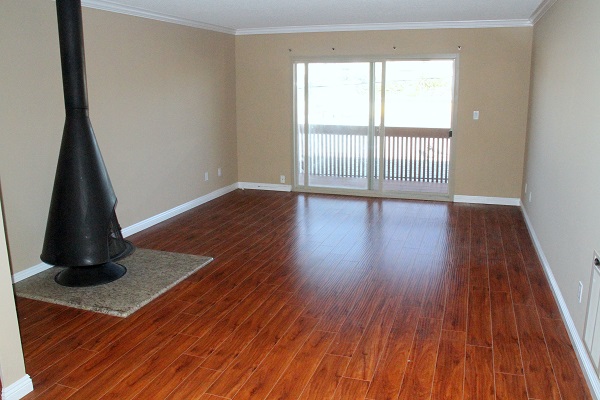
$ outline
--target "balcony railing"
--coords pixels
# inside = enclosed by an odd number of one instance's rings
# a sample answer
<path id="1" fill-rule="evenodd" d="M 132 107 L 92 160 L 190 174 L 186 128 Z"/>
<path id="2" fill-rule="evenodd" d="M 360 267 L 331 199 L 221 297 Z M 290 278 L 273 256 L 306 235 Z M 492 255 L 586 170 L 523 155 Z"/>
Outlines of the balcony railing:
<path id="1" fill-rule="evenodd" d="M 385 180 L 438 183 L 448 183 L 450 153 L 449 130 L 436 128 L 410 128 L 386 127 L 383 142 L 383 175 Z M 366 178 L 369 173 L 368 158 L 369 149 L 368 128 L 363 126 L 310 125 L 308 139 L 309 156 L 307 169 L 310 176 L 328 176 L 354 178 Z M 380 178 L 380 161 L 381 140 L 379 128 L 375 128 L 373 144 L 375 157 L 372 171 L 373 177 Z M 304 149 L 300 148 L 299 153 L 301 157 L 300 174 L 304 174 Z M 299 143 L 304 143 L 304 126 L 300 125 L 298 130 Z"/>

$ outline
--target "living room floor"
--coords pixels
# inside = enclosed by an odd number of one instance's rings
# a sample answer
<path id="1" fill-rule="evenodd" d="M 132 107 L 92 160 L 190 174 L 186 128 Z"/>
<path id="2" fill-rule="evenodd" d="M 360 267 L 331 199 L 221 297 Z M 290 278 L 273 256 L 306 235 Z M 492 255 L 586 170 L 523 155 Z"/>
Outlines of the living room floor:
<path id="1" fill-rule="evenodd" d="M 27 369 L 36 388 L 26 399 L 380 399 L 592 399 L 556 304 L 518 207 L 237 190 L 129 238 L 139 247 L 215 257 L 213 262 L 126 319 L 20 298 L 17 304 Z"/>

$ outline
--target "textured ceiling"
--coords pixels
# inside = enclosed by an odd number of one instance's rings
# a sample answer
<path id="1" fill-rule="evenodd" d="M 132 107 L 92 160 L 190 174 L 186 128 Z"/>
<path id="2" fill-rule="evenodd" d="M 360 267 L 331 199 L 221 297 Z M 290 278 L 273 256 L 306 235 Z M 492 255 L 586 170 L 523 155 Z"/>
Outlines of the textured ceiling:
<path id="1" fill-rule="evenodd" d="M 537 10 L 544 7 L 545 3 L 554 3 L 548 0 L 254 0 L 248 1 L 230 0 L 82 0 L 84 6 L 137 15 L 195 26 L 201 26 L 234 33 L 240 33 L 289 31 L 340 30 L 345 27 L 375 29 L 395 28 L 402 25 L 419 27 L 428 25 L 437 26 L 458 26 L 462 24 L 466 26 L 516 26 L 530 24 Z"/>

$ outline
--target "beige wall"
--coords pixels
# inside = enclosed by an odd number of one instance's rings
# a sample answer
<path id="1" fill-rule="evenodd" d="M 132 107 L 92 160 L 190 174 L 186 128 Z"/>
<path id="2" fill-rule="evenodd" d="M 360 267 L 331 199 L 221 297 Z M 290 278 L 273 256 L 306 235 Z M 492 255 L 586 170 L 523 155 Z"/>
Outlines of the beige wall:
<path id="1" fill-rule="evenodd" d="M 279 176 L 284 174 L 291 183 L 292 164 L 292 57 L 402 56 L 458 53 L 457 46 L 461 46 L 459 65 L 459 87 L 458 116 L 455 128 L 455 194 L 464 195 L 520 198 L 528 106 L 532 28 L 501 28 L 497 29 L 465 29 L 386 31 L 236 36 L 237 117 L 239 181 L 270 183 L 279 183 Z M 473 122 L 472 113 L 475 109 L 480 111 L 481 119 Z"/>
<path id="2" fill-rule="evenodd" d="M 523 197 L 526 210 L 579 332 L 583 331 L 594 249 L 600 250 L 600 61 L 600 52 L 597 41 L 600 36 L 600 3 L 596 0 L 582 0 L 576 1 L 558 0 L 535 27 L 534 37 L 530 121 L 528 132 L 527 162 L 524 178 L 529 190 Z M 578 281 L 584 282 L 584 300 L 581 304 L 577 302 Z M 532 195 L 532 202 L 528 202 L 529 191 Z"/>
<path id="3" fill-rule="evenodd" d="M 292 57 L 404 56 L 457 53 L 460 44 L 458 117 L 455 126 L 455 194 L 500 197 L 519 197 L 521 191 L 530 68 L 532 28 L 517 28 L 386 31 L 240 36 L 223 34 L 84 8 L 84 28 L 91 120 L 119 201 L 117 212 L 122 226 L 126 227 L 212 191 L 239 181 L 278 183 L 282 173 L 292 182 Z M 0 130 L 2 137 L 0 159 L 13 273 L 38 264 L 64 118 L 55 10 L 53 2 L 4 0 L 0 17 L 0 73 Z M 473 109 L 482 112 L 480 121 L 472 121 Z M 217 167 L 223 167 L 223 178 L 216 178 Z M 210 172 L 210 182 L 204 183 L 204 171 Z"/>
<path id="4" fill-rule="evenodd" d="M 119 202 L 117 213 L 122 226 L 126 227 L 237 181 L 235 97 L 235 38 L 230 35 L 84 8 L 83 17 L 90 112 L 90 117 Z M 4 193 L 7 229 L 14 273 L 40 263 L 39 259 L 64 121 L 64 112 L 55 6 L 54 2 L 45 0 L 3 0 L 0 6 L 0 110 L 0 168 Z M 223 177 L 217 177 L 217 167 L 222 167 Z M 209 172 L 209 182 L 204 181 L 204 171 Z"/>
<path id="5" fill-rule="evenodd" d="M 2 324 L 2 329 L 0 329 L 0 379 L 3 388 L 10 386 L 25 376 L 25 367 L 16 312 L 7 248 L 3 223 L 2 203 L 0 198 L 0 320 Z"/>

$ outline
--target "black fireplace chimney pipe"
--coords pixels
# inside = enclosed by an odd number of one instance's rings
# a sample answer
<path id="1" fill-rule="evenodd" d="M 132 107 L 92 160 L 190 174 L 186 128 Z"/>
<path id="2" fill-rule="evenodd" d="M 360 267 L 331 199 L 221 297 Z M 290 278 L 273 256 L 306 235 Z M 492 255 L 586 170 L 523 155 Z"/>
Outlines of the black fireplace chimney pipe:
<path id="1" fill-rule="evenodd" d="M 59 35 L 64 97 L 65 106 L 66 110 L 81 109 L 88 109 L 87 88 L 86 82 L 85 61 L 81 4 L 80 0 L 60 0 L 56 1 Z"/>
<path id="2" fill-rule="evenodd" d="M 86 80 L 81 4 L 81 0 L 56 0 L 65 108 L 66 117 L 41 258 L 46 263 L 68 268 L 57 275 L 56 282 L 68 286 L 90 286 L 109 282 L 119 278 L 126 272 L 125 268 L 113 262 L 120 254 L 111 254 L 110 248 L 114 247 L 114 239 L 123 240 L 120 231 L 115 212 L 117 200 L 89 119 Z M 127 242 L 130 253 L 133 247 Z M 118 232 L 110 231 L 116 228 Z"/>

